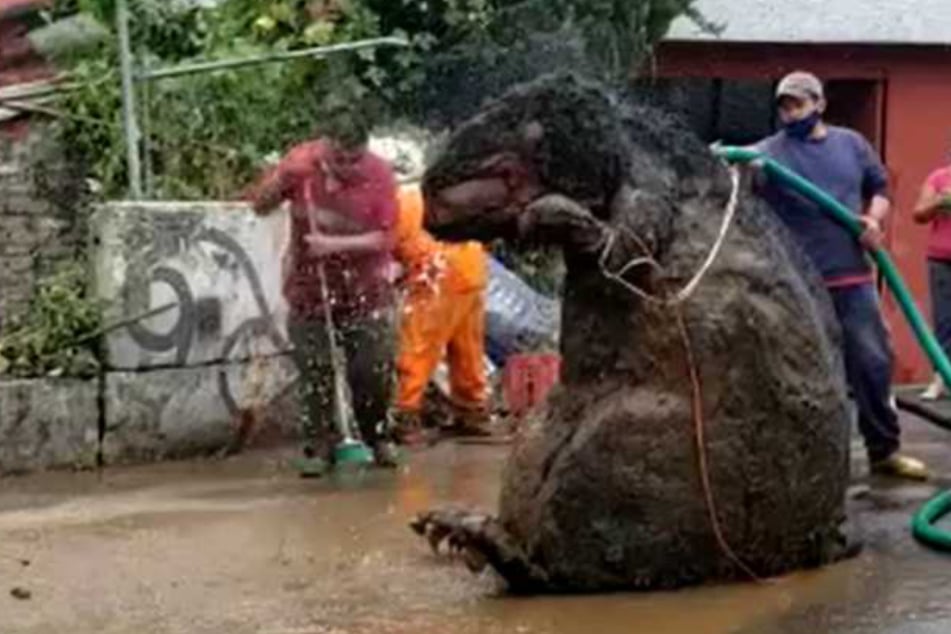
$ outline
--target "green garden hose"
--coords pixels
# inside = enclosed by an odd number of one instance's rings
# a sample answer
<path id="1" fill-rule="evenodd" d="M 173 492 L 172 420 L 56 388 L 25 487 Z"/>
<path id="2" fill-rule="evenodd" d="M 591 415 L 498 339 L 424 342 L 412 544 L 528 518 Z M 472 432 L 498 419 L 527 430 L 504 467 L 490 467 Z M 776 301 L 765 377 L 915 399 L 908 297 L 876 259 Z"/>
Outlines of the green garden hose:
<path id="1" fill-rule="evenodd" d="M 819 208 L 845 227 L 857 240 L 864 231 L 864 226 L 854 213 L 831 196 L 794 172 L 754 150 L 734 147 L 721 147 L 716 150 L 722 158 L 731 163 L 755 163 L 762 168 L 767 176 L 817 204 Z M 908 288 L 891 258 L 883 248 L 870 249 L 872 256 L 892 293 L 897 301 L 920 346 L 946 384 L 951 386 L 951 364 L 916 305 Z M 915 514 L 912 524 L 913 535 L 921 542 L 931 547 L 951 551 L 951 533 L 936 528 L 934 523 L 943 516 L 951 512 L 951 490 L 939 495 L 930 501 Z"/>
<path id="2" fill-rule="evenodd" d="M 940 518 L 951 512 L 951 491 L 947 491 L 938 495 L 928 502 L 915 514 L 912 524 L 913 533 L 918 540 L 932 547 L 946 551 L 951 552 L 951 533 L 938 528 L 934 525 Z"/>

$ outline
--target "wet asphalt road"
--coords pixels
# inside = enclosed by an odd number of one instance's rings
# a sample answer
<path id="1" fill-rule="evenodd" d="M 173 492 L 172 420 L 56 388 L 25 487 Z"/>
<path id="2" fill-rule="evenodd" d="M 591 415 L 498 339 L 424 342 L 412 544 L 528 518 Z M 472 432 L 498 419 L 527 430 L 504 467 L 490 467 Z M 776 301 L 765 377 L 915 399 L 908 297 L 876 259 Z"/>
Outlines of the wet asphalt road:
<path id="1" fill-rule="evenodd" d="M 395 473 L 374 472 L 361 480 L 299 481 L 283 466 L 287 453 L 257 453 L 223 461 L 200 461 L 77 474 L 64 473 L 0 480 L 0 631 L 4 633 L 265 633 L 269 634 L 470 632 L 535 634 L 600 633 L 778 634 L 812 632 L 834 634 L 923 634 L 951 632 L 951 555 L 930 552 L 914 543 L 907 528 L 912 511 L 937 490 L 935 485 L 896 485 L 861 477 L 865 465 L 856 460 L 853 511 L 868 544 L 860 558 L 829 568 L 764 583 L 702 588 L 667 594 L 515 599 L 501 595 L 491 575 L 472 576 L 460 565 L 436 558 L 405 526 L 416 511 L 451 499 L 492 508 L 505 448 L 445 444 L 416 455 L 408 466 Z M 951 435 L 908 420 L 907 450 L 928 460 L 942 476 L 937 484 L 951 485 Z"/>

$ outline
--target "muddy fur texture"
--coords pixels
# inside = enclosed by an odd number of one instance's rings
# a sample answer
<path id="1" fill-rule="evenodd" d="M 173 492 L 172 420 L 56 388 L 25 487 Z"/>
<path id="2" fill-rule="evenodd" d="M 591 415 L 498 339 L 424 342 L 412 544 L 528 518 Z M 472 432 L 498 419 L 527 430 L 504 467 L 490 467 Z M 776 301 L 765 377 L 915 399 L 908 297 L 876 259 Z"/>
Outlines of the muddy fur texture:
<path id="1" fill-rule="evenodd" d="M 492 565 L 516 592 L 574 592 L 670 588 L 710 581 L 749 579 L 716 541 L 701 482 L 687 356 L 673 308 L 649 304 L 604 275 L 598 261 L 608 234 L 618 235 L 606 263 L 613 270 L 648 251 L 659 267 L 637 266 L 625 278 L 654 296 L 667 296 L 682 288 L 700 267 L 717 236 L 732 189 L 728 168 L 682 125 L 659 110 L 621 103 L 600 87 L 568 74 L 544 78 L 513 90 L 457 130 L 424 178 L 428 197 L 483 174 L 487 158 L 512 154 L 535 169 L 546 194 L 563 195 L 575 206 L 565 215 L 561 198 L 520 209 L 482 210 L 482 217 L 428 216 L 428 225 L 441 239 L 498 238 L 563 246 L 567 265 L 561 348 L 563 359 L 562 384 L 517 443 L 507 464 L 497 517 L 452 509 L 421 515 L 413 526 L 436 543 L 443 537 L 467 553 L 467 561 Z M 742 562 L 762 578 L 828 563 L 842 557 L 849 446 L 849 411 L 836 324 L 829 299 L 816 272 L 779 221 L 745 187 L 722 252 L 694 294 L 681 307 L 700 382 L 710 480 L 723 536 Z"/>

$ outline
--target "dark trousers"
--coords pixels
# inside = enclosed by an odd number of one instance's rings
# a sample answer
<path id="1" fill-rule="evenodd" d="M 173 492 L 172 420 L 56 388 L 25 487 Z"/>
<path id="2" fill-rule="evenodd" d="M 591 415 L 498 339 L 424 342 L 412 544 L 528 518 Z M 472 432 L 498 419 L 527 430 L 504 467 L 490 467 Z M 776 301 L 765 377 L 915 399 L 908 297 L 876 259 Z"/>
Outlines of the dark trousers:
<path id="1" fill-rule="evenodd" d="M 935 335 L 946 354 L 951 354 L 951 261 L 932 259 L 928 260 L 930 295 Z"/>
<path id="2" fill-rule="evenodd" d="M 351 397 L 353 412 L 363 441 L 372 447 L 379 441 L 385 429 L 394 378 L 394 327 L 392 310 L 387 309 L 368 316 L 345 320 L 335 320 L 337 344 L 343 351 L 346 362 L 346 380 Z M 334 375 L 328 330 L 324 318 L 292 318 L 288 324 L 290 338 L 294 347 L 293 355 L 299 371 L 298 394 L 305 454 L 326 458 L 332 456 L 334 445 L 339 438 L 334 419 Z"/>
<path id="3" fill-rule="evenodd" d="M 894 360 L 889 338 L 882 316 L 875 287 L 871 283 L 829 290 L 842 328 L 845 364 L 848 382 L 858 411 L 859 429 L 864 438 L 870 460 L 879 461 L 892 455 L 900 447 L 900 431 L 897 414 L 891 403 L 891 383 Z"/>

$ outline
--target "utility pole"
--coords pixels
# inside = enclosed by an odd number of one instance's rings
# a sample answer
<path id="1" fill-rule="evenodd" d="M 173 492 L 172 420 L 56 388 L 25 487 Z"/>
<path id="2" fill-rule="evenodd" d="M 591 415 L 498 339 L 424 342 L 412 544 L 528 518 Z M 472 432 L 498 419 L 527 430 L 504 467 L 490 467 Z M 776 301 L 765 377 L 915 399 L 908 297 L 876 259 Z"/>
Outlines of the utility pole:
<path id="1" fill-rule="evenodd" d="M 141 177 L 141 166 L 139 149 L 140 133 L 137 122 L 136 112 L 135 85 L 133 63 L 129 30 L 129 16 L 127 0 L 116 0 L 116 15 L 119 43 L 123 120 L 126 144 L 129 197 L 134 200 L 142 199 Z"/>

